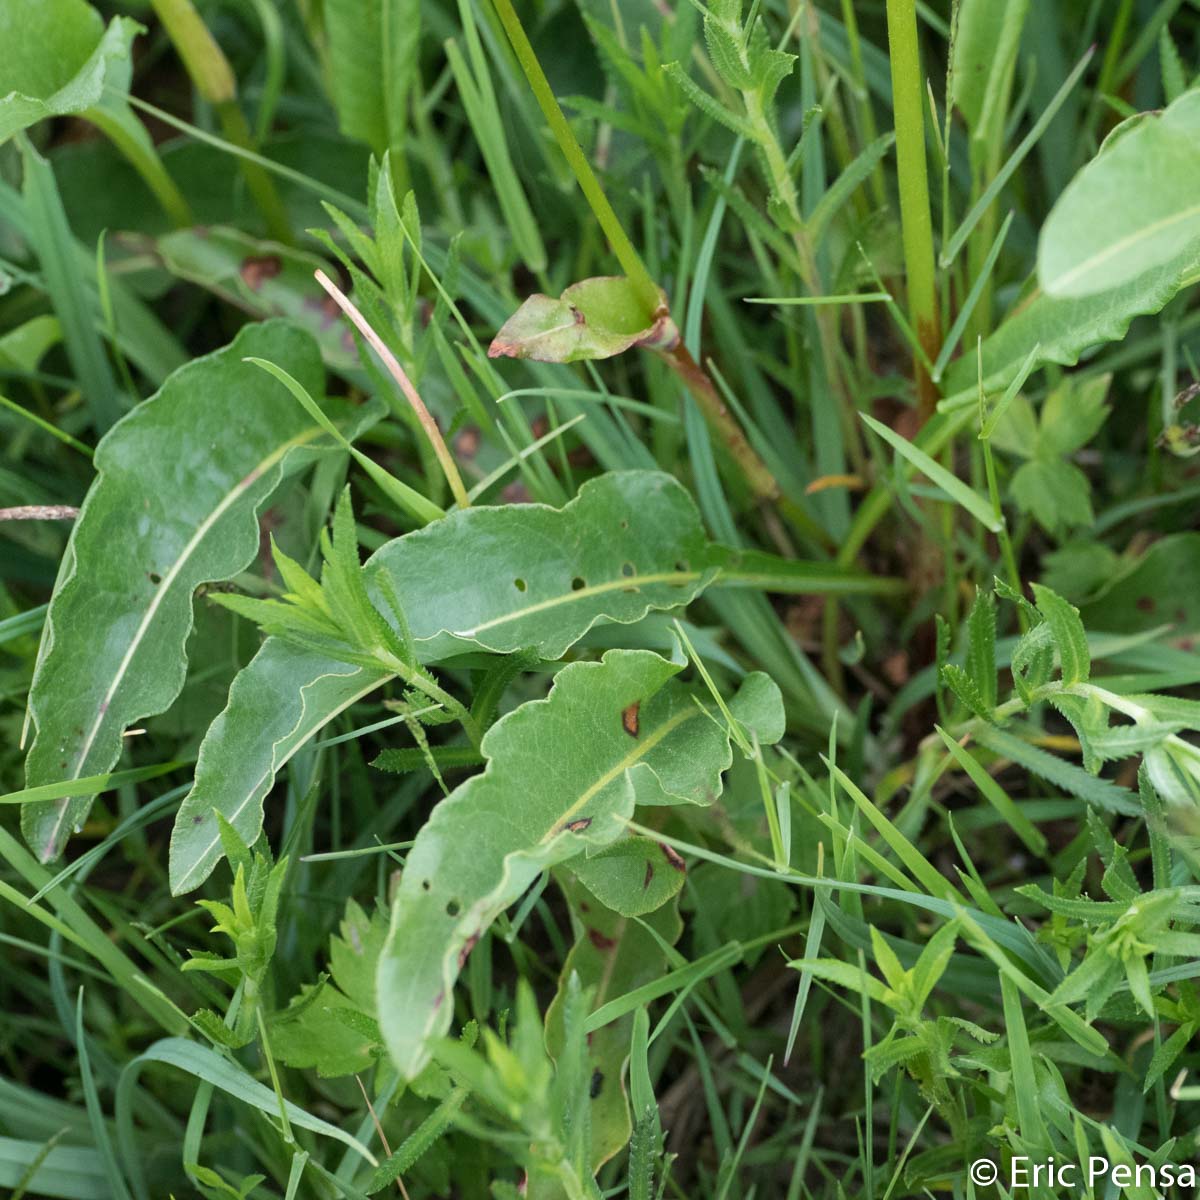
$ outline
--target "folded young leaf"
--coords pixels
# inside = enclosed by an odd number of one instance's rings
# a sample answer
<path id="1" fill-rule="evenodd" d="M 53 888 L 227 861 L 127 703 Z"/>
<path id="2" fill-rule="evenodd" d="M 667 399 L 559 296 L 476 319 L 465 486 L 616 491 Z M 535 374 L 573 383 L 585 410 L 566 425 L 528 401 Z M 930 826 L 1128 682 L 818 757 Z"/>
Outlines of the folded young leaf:
<path id="1" fill-rule="evenodd" d="M 43 118 L 81 113 L 102 103 L 106 84 L 124 92 L 129 84 L 130 45 L 142 27 L 131 18 L 117 17 L 105 29 L 100 14 L 83 0 L 0 0 L 0 30 L 3 36 L 4 53 L 0 60 L 0 143 Z"/>
<path id="2" fill-rule="evenodd" d="M 489 348 L 489 357 L 503 356 L 559 363 L 605 359 L 621 354 L 635 346 L 669 349 L 678 341 L 679 333 L 670 316 L 664 294 L 658 311 L 647 315 L 635 289 L 625 277 L 593 277 L 568 287 L 558 299 L 541 294 L 531 295 L 502 327 Z"/>
<path id="3" fill-rule="evenodd" d="M 709 804 L 721 794 L 722 772 L 732 764 L 729 732 L 672 678 L 682 668 L 649 651 L 611 650 L 599 663 L 577 662 L 561 670 L 547 699 L 525 704 L 494 725 L 481 744 L 489 765 L 436 806 L 411 849 L 393 906 L 391 926 L 377 976 L 380 1026 L 394 1065 L 405 1079 L 412 1079 L 428 1060 L 432 1042 L 448 1030 L 452 1016 L 451 988 L 478 936 L 547 868 L 612 844 L 622 833 L 638 803 Z M 737 719 L 741 706 L 736 695 L 729 706 Z"/>
<path id="4" fill-rule="evenodd" d="M 600 619 L 631 624 L 652 610 L 674 608 L 692 600 L 711 576 L 701 519 L 687 491 L 674 478 L 658 472 L 615 472 L 588 482 L 562 510 L 532 505 L 465 509 L 389 543 L 371 558 L 365 568 L 380 610 L 391 611 L 375 577 L 384 572 L 408 623 L 419 663 L 431 663 L 468 648 L 506 653 L 528 647 L 544 658 L 558 658 Z M 210 729 L 201 746 L 194 787 L 179 811 L 172 839 L 170 877 L 175 894 L 198 887 L 222 857 L 214 810 L 220 810 L 247 842 L 253 842 L 262 826 L 262 801 L 283 763 L 330 718 L 392 677 L 386 672 L 340 662 L 272 637 L 233 682 L 227 707 Z"/>
<path id="5" fill-rule="evenodd" d="M 104 773 L 118 760 L 125 727 L 168 708 L 182 688 L 185 668 L 184 646 L 192 624 L 192 594 L 199 584 L 227 579 L 247 566 L 259 547 L 257 511 L 285 474 L 309 461 L 329 439 L 281 387 L 264 386 L 262 373 L 241 360 L 252 353 L 288 362 L 318 395 L 324 378 L 316 345 L 306 334 L 282 322 L 247 327 L 229 347 L 189 364 L 171 376 L 160 392 L 119 422 L 98 446 L 94 460 L 98 476 L 87 496 L 66 553 L 58 590 L 52 600 L 30 698 L 30 716 L 37 732 L 25 763 L 30 787 Z M 31 846 L 44 861 L 56 857 L 91 805 L 90 796 L 23 806 L 22 828 Z"/>

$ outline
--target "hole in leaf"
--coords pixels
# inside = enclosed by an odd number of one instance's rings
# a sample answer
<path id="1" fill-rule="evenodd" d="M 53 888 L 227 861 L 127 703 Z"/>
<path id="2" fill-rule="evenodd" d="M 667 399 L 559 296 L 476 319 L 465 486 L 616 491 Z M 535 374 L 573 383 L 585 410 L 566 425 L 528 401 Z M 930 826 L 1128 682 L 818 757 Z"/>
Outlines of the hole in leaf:
<path id="1" fill-rule="evenodd" d="M 580 591 L 586 587 L 586 581 L 581 577 L 577 576 L 573 578 L 571 586 L 573 591 Z"/>
<path id="2" fill-rule="evenodd" d="M 676 562 L 675 567 L 676 571 L 683 573 L 689 571 L 689 564 L 687 560 L 680 560 Z"/>
<path id="3" fill-rule="evenodd" d="M 527 589 L 527 582 L 522 578 L 516 578 L 514 581 L 514 585 L 518 591 L 524 593 Z"/>
<path id="4" fill-rule="evenodd" d="M 628 520 L 624 519 L 620 523 L 620 527 L 622 530 L 626 530 L 629 528 L 629 524 Z"/>
<path id="5" fill-rule="evenodd" d="M 152 584 L 157 585 L 161 582 L 162 576 L 156 572 L 148 572 L 148 578 Z"/>
<path id="6" fill-rule="evenodd" d="M 431 882 L 428 880 L 424 880 L 421 885 L 422 889 L 427 892 L 431 890 Z"/>
<path id="7" fill-rule="evenodd" d="M 621 569 L 623 576 L 627 577 L 632 577 L 636 572 L 635 565 L 631 562 L 624 562 Z"/>
<path id="8" fill-rule="evenodd" d="M 460 904 L 457 900 L 453 899 L 446 904 L 446 912 L 449 917 L 457 917 L 461 910 Z"/>

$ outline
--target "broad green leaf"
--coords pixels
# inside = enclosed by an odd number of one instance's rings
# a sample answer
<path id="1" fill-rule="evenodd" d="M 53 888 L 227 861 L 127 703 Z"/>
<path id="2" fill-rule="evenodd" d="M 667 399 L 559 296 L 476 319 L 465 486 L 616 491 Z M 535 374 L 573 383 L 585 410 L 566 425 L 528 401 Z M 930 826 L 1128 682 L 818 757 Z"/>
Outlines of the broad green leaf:
<path id="1" fill-rule="evenodd" d="M 908 440 L 885 425 L 866 414 L 860 414 L 864 422 L 910 463 L 944 491 L 953 500 L 965 509 L 986 528 L 994 532 L 1001 528 L 1000 523 L 988 502 L 965 483 Z"/>
<path id="2" fill-rule="evenodd" d="M 1140 558 L 1123 560 L 1108 576 L 1109 584 L 1081 606 L 1081 616 L 1088 627 L 1119 633 L 1129 633 L 1171 626 L 1176 635 L 1182 636 L 1200 629 L 1200 533 L 1186 532 L 1170 535 L 1153 544 Z"/>
<path id="3" fill-rule="evenodd" d="M 1057 298 L 1036 289 L 1010 313 L 1001 325 L 982 345 L 982 361 L 985 392 L 998 393 L 1014 379 L 1033 352 L 1032 368 L 1049 363 L 1074 367 L 1089 348 L 1123 340 L 1134 318 L 1157 313 L 1186 285 L 1200 276 L 1200 256 L 1181 264 L 1173 262 L 1146 269 L 1120 286 L 1080 298 Z M 973 351 L 957 359 L 946 374 L 947 407 L 976 403 L 978 362 Z"/>
<path id="4" fill-rule="evenodd" d="M 1147 117 L 1110 138 L 1095 159 L 1082 169 L 1060 198 L 1044 224 L 1039 243 L 1038 271 L 1040 284 L 1049 295 L 1065 297 L 1088 296 L 1125 285 L 1155 267 L 1182 263 L 1195 256 L 1200 228 L 1200 93 L 1189 93 L 1168 107 L 1162 115 Z"/>
<path id="5" fill-rule="evenodd" d="M 319 342 L 326 362 L 339 368 L 356 368 L 360 362 L 352 333 L 342 322 L 331 319 L 330 302 L 314 278 L 315 269 L 328 269 L 328 264 L 316 255 L 255 238 L 229 226 L 211 226 L 200 229 L 181 230 L 159 237 L 152 245 L 171 274 L 196 284 L 256 318 L 287 317 L 305 329 Z"/>
<path id="6" fill-rule="evenodd" d="M 577 929 L 577 938 L 561 970 L 558 990 L 546 1017 L 547 1050 L 556 1058 L 563 1043 L 563 1007 L 567 983 L 574 972 L 584 989 L 593 988 L 592 1009 L 659 977 L 667 965 L 661 944 L 641 922 L 630 920 L 596 902 L 577 882 L 565 888 Z M 628 1144 L 632 1130 L 624 1076 L 634 1018 L 632 1014 L 595 1031 L 588 1040 L 588 1057 L 592 1072 L 590 1081 L 591 1167 L 596 1170 Z M 660 909 L 647 923 L 669 944 L 676 942 L 682 927 L 675 904 Z"/>
<path id="7" fill-rule="evenodd" d="M 689 494 L 674 478 L 657 472 L 617 472 L 589 481 L 563 510 L 531 505 L 465 509 L 387 544 L 365 565 L 368 577 L 384 571 L 406 618 L 419 662 L 432 663 L 462 650 L 487 649 L 501 654 L 533 647 L 543 658 L 558 658 L 600 619 L 631 624 L 650 611 L 688 604 L 711 577 L 701 521 Z M 222 857 L 213 809 L 219 809 L 247 842 L 254 842 L 262 825 L 262 801 L 281 766 L 329 719 L 391 678 L 386 672 L 348 665 L 272 637 L 233 682 L 227 707 L 214 723 L 200 748 L 195 785 L 179 811 L 171 841 L 171 882 L 176 894 L 199 886 Z M 380 610 L 391 611 L 381 595 Z"/>
<path id="8" fill-rule="evenodd" d="M 393 906 L 391 929 L 378 974 L 380 1024 L 392 1061 L 404 1078 L 413 1078 L 429 1058 L 431 1043 L 449 1028 L 453 1006 L 450 993 L 468 953 L 484 930 L 547 868 L 604 848 L 620 837 L 637 804 L 709 804 L 722 793 L 722 773 L 733 761 L 728 733 L 672 678 L 682 668 L 649 651 L 611 650 L 599 663 L 577 662 L 561 670 L 547 699 L 526 704 L 503 718 L 484 737 L 482 748 L 489 765 L 436 806 L 409 854 Z M 730 703 L 736 717 L 738 698 Z"/>
<path id="9" fill-rule="evenodd" d="M 416 71 L 421 24 L 418 0 L 327 0 L 322 8 L 329 49 L 328 77 L 341 130 L 350 138 L 366 143 L 379 157 L 387 150 L 403 146 L 407 121 L 407 96 Z"/>
<path id="10" fill-rule="evenodd" d="M 0 0 L 0 44 L 5 48 L 0 58 L 0 143 L 43 118 L 81 113 L 101 103 L 107 85 L 124 92 L 128 87 L 130 47 L 141 26 L 130 18 L 116 17 L 105 30 L 100 14 L 84 0 Z"/>
<path id="11" fill-rule="evenodd" d="M 488 349 L 489 357 L 512 357 L 559 363 L 611 358 L 637 346 L 668 348 L 678 340 L 678 331 L 670 317 L 665 296 L 660 293 L 661 303 L 650 324 L 636 291 L 624 276 L 591 278 L 569 286 L 558 299 L 537 293 L 526 300 L 499 331 Z"/>
<path id="12" fill-rule="evenodd" d="M 686 871 L 685 865 L 678 855 L 649 838 L 635 836 L 621 839 L 593 855 L 574 860 L 569 868 L 590 894 L 606 907 L 625 917 L 641 916 L 654 911 L 678 894 L 683 884 Z"/>
<path id="13" fill-rule="evenodd" d="M 958 26 L 954 37 L 950 81 L 952 100 L 962 113 L 972 134 L 972 141 L 985 150 L 995 149 L 994 141 L 1002 136 L 1014 68 L 1022 30 L 1029 7 L 1029 0 L 962 0 L 958 9 Z"/>
<path id="14" fill-rule="evenodd" d="M 271 1023 L 270 1038 L 273 1051 L 286 1065 L 300 1069 L 315 1068 L 321 1076 L 332 1077 L 361 1072 L 373 1063 L 382 1044 L 362 1032 L 376 1019 L 375 976 L 379 955 L 387 933 L 387 920 L 376 910 L 369 916 L 351 899 L 340 927 L 340 933 L 331 937 L 329 967 L 332 982 L 305 985 L 298 996 Z M 346 1010 L 362 1019 L 353 1023 L 335 1010 Z"/>
<path id="15" fill-rule="evenodd" d="M 306 334 L 280 322 L 245 328 L 232 345 L 179 369 L 157 394 L 123 419 L 99 444 L 94 458 L 98 476 L 85 500 L 66 552 L 60 586 L 49 607 L 40 659 L 31 690 L 30 713 L 36 734 L 26 761 L 27 785 L 36 786 L 103 774 L 118 760 L 125 727 L 168 708 L 181 689 L 185 670 L 184 646 L 192 624 L 192 593 L 202 583 L 227 579 L 250 563 L 260 544 L 256 513 L 284 474 L 311 460 L 325 436 L 281 388 L 263 388 L 261 372 L 241 359 L 255 353 L 285 360 L 320 394 L 323 376 L 317 347 Z M 21 827 L 42 860 L 54 859 L 92 804 L 88 797 L 25 805 Z"/>

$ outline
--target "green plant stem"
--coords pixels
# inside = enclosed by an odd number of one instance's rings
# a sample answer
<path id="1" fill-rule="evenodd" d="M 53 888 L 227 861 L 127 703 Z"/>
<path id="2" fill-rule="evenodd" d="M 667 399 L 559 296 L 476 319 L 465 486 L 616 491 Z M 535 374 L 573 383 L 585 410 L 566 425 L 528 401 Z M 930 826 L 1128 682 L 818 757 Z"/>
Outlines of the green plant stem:
<path id="1" fill-rule="evenodd" d="M 556 140 L 624 272 L 636 290 L 648 316 L 654 319 L 663 309 L 663 297 L 611 205 L 565 117 L 510 0 L 493 0 L 493 5 L 542 112 Z M 682 344 L 662 355 L 696 400 L 702 412 L 727 447 L 757 501 L 777 501 L 781 495 L 778 482 L 747 439 L 706 372 Z M 793 505 L 786 514 L 790 520 L 798 514 L 809 527 L 813 523 Z M 812 537 L 811 528 L 800 530 Z"/>
<path id="2" fill-rule="evenodd" d="M 249 125 L 237 101 L 236 79 L 226 57 L 190 0 L 152 0 L 153 7 L 184 64 L 189 76 L 202 98 L 214 107 L 227 139 L 242 149 L 255 150 L 254 142 Z M 271 237 L 288 244 L 294 240 L 284 206 L 272 179 L 262 167 L 247 159 L 241 159 L 241 168 L 248 188 L 265 220 Z"/>
<path id="3" fill-rule="evenodd" d="M 510 0 L 493 0 L 494 7 L 542 112 L 557 142 L 624 272 L 634 287 L 649 316 L 653 316 L 662 305 L 661 294 L 616 215 L 577 140 L 556 98 Z"/>
<path id="4" fill-rule="evenodd" d="M 87 111 L 85 115 L 116 147 L 142 178 L 175 226 L 181 228 L 192 225 L 194 220 L 189 204 L 148 141 L 134 135 L 126 125 L 102 107 L 98 106 Z"/>
<path id="5" fill-rule="evenodd" d="M 923 90 L 918 38 L 915 0 L 887 0 L 887 17 L 892 79 L 902 234 L 911 322 L 928 361 L 936 361 L 940 347 L 940 326 L 936 292 L 934 248 L 926 158 Z M 925 365 L 918 355 L 913 360 L 921 418 L 929 419 L 936 403 L 936 391 Z"/>
<path id="6" fill-rule="evenodd" d="M 680 378 L 739 467 L 756 499 L 774 502 L 781 495 L 778 482 L 750 444 L 708 375 L 696 361 L 681 340 L 672 349 L 661 352 L 661 356 Z"/>

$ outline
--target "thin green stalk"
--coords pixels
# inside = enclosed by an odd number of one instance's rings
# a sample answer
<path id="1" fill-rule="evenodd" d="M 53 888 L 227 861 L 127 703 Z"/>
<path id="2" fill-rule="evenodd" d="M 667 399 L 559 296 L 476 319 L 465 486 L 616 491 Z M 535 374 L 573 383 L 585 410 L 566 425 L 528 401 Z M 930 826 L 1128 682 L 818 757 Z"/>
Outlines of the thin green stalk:
<path id="1" fill-rule="evenodd" d="M 188 202 L 164 166 L 149 140 L 132 132 L 125 122 L 116 118 L 101 105 L 87 111 L 86 118 L 104 133 L 139 174 L 174 225 L 181 228 L 193 225 L 194 219 Z M 129 120 L 136 123 L 136 118 L 129 114 Z"/>
<path id="2" fill-rule="evenodd" d="M 254 142 L 248 122 L 238 103 L 236 79 L 226 57 L 190 0 L 152 0 L 152 5 L 201 97 L 214 107 L 226 137 L 232 143 L 246 150 L 254 150 Z M 248 159 L 241 159 L 241 165 L 246 184 L 266 222 L 271 237 L 290 244 L 293 238 L 286 210 L 271 178 L 262 167 Z"/>
<path id="3" fill-rule="evenodd" d="M 934 246 L 926 159 L 923 88 L 918 39 L 915 0 L 887 0 L 887 16 L 892 79 L 902 234 L 908 291 L 910 318 L 928 360 L 935 361 L 939 353 L 940 329 L 936 290 Z M 931 417 L 937 396 L 927 368 L 918 356 L 913 363 L 922 418 Z"/>
<path id="4" fill-rule="evenodd" d="M 557 142 L 624 272 L 635 289 L 648 315 L 653 315 L 662 305 L 661 294 L 620 222 L 571 128 L 542 69 L 521 22 L 510 0 L 493 0 L 494 7 L 542 112 Z"/>
<path id="5" fill-rule="evenodd" d="M 510 0 L 493 0 L 493 5 L 542 112 L 556 140 L 624 272 L 638 294 L 648 316 L 654 317 L 663 307 L 663 297 L 613 209 L 561 109 Z M 725 444 L 757 500 L 776 500 L 781 493 L 777 480 L 748 441 L 703 368 L 682 343 L 662 355 L 694 397 L 700 409 Z"/>

